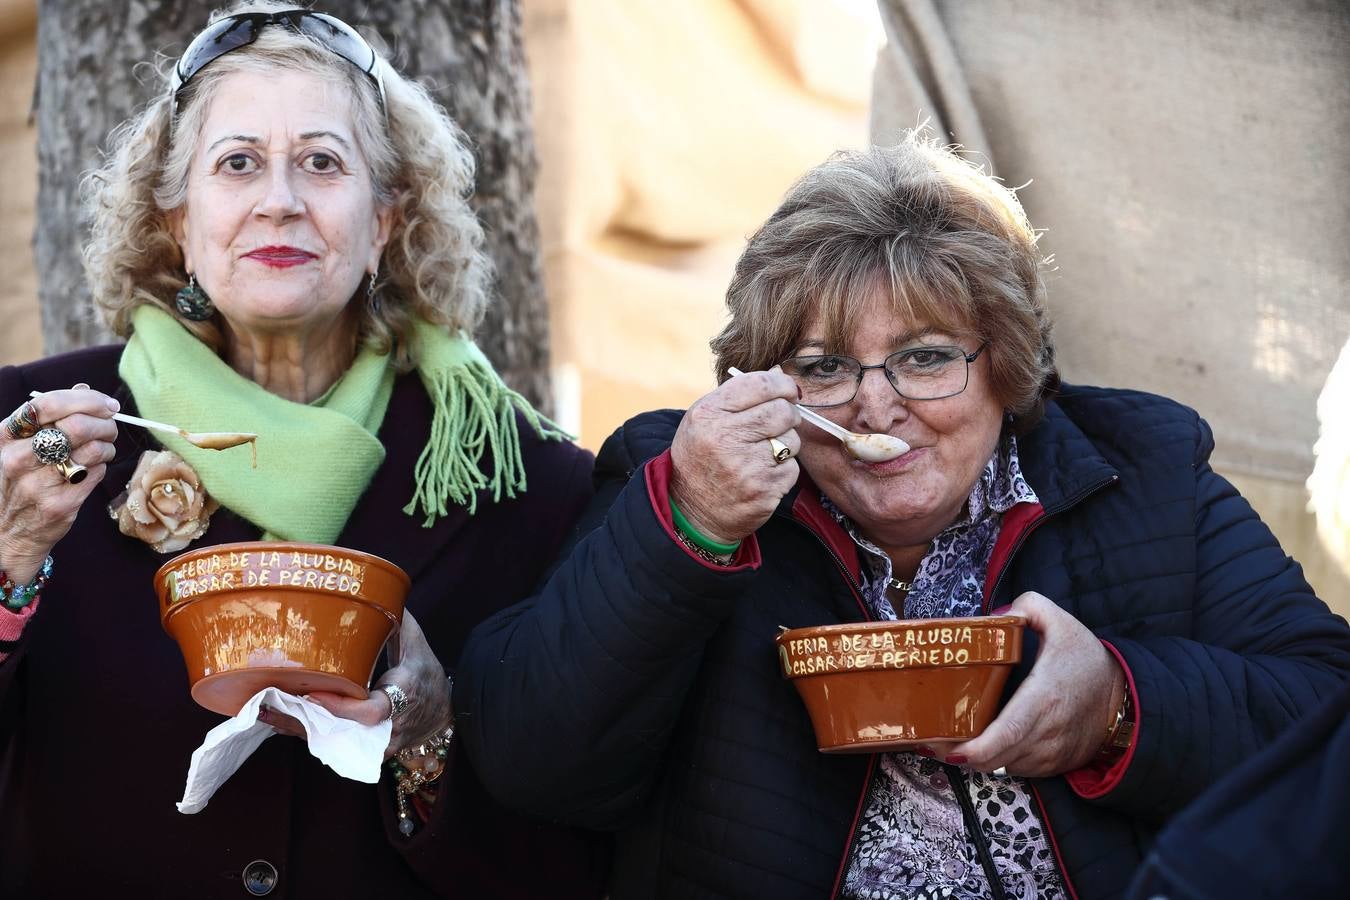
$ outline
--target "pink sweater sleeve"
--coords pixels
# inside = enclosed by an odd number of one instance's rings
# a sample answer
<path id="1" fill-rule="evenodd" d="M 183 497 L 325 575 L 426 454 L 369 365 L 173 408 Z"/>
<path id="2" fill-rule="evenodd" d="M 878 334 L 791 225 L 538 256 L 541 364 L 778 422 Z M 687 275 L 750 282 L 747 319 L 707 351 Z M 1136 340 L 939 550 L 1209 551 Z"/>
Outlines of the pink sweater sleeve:
<path id="1" fill-rule="evenodd" d="M 41 601 L 40 596 L 18 612 L 12 611 L 0 605 L 0 663 L 3 663 L 9 654 L 5 648 L 18 640 L 21 636 L 28 622 L 33 616 Z"/>

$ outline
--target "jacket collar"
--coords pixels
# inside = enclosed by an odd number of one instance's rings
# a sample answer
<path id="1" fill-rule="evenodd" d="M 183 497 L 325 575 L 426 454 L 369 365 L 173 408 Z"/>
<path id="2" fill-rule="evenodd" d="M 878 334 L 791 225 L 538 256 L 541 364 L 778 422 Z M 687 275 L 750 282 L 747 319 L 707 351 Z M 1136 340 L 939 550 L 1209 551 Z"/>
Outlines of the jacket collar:
<path id="1" fill-rule="evenodd" d="M 1089 439 L 1056 402 L 1047 402 L 1045 415 L 1039 423 L 1027 433 L 1018 437 L 1019 459 L 1024 476 L 1037 495 L 1047 514 L 1056 513 L 1072 505 L 1085 494 L 1105 483 L 1119 478 L 1119 471 L 1104 458 Z"/>
<path id="2" fill-rule="evenodd" d="M 803 468 L 796 486 L 780 501 L 775 513 L 798 521 L 820 538 L 853 578 L 855 584 L 861 584 L 861 569 L 857 546 L 845 530 L 824 508 L 821 502 L 819 490 Z"/>

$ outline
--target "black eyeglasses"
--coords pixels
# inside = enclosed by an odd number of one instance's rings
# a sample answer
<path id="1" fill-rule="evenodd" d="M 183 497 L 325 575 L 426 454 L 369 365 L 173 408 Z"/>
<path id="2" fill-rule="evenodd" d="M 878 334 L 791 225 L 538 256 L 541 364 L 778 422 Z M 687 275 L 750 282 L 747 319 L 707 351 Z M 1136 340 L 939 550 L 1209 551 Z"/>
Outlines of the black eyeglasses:
<path id="1" fill-rule="evenodd" d="M 801 405 L 820 408 L 838 406 L 852 402 L 867 370 L 882 369 L 896 393 L 909 400 L 930 400 L 941 399 L 962 393 L 968 385 L 969 367 L 988 345 L 987 341 L 969 355 L 959 346 L 923 346 L 904 349 L 891 354 L 881 364 L 863 365 L 858 359 L 838 354 L 794 357 L 779 363 L 783 371 L 794 379 L 801 391 Z"/>
<path id="2" fill-rule="evenodd" d="M 355 29 L 334 16 L 305 9 L 291 9 L 269 13 L 257 12 L 231 15 L 210 24 L 194 38 L 176 64 L 170 80 L 171 90 L 175 98 L 202 69 L 223 55 L 254 43 L 263 28 L 269 25 L 280 25 L 310 37 L 366 74 L 377 86 L 381 108 L 387 114 L 387 104 L 377 53 Z"/>

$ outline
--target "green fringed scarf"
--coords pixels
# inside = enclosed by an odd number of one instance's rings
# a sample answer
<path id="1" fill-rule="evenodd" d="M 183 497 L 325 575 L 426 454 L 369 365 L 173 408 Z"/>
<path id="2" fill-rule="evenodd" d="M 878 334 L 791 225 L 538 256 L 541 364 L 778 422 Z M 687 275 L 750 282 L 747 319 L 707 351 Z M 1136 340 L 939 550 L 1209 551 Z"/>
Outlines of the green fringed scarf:
<path id="1" fill-rule="evenodd" d="M 248 446 L 219 451 L 199 449 L 176 435 L 155 432 L 153 436 L 191 465 L 215 500 L 262 528 L 266 539 L 331 543 L 336 539 L 386 454 L 377 436 L 393 390 L 395 375 L 391 357 L 362 348 L 348 370 L 322 398 L 308 406 L 281 398 L 239 374 L 162 309 L 144 304 L 133 312 L 133 333 L 122 355 L 119 371 L 143 417 L 174 424 L 191 432 L 257 432 L 257 469 L 253 469 Z M 542 438 L 558 440 L 568 437 L 499 379 L 488 360 L 471 340 L 424 322 L 417 324 L 412 348 L 417 370 L 434 408 L 430 437 L 414 468 L 415 492 L 403 512 L 424 517 L 425 527 L 447 513 L 447 503 L 464 506 L 473 514 L 480 491 L 490 490 L 494 502 L 527 489 L 516 414 L 520 412 Z"/>

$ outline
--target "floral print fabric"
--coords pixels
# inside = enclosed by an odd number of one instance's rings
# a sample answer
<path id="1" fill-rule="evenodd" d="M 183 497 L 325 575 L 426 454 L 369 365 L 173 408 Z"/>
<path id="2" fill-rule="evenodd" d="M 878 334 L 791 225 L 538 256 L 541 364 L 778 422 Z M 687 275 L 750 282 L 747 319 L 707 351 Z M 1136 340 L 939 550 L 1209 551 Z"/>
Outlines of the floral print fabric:
<path id="1" fill-rule="evenodd" d="M 976 841 L 987 847 L 1003 896 L 1025 900 L 1066 897 L 1048 837 L 1032 805 L 1030 792 L 1021 778 L 1003 778 L 946 765 L 910 752 L 882 753 L 850 852 L 843 895 L 861 900 L 887 900 L 891 898 L 993 900 L 994 896 Z M 982 614 L 983 585 L 1004 512 L 1018 503 L 1038 501 L 1021 473 L 1014 436 L 1005 436 L 972 490 L 963 517 L 939 534 L 921 562 L 902 609 L 905 618 L 957 617 Z M 824 496 L 824 506 L 845 528 L 862 550 L 863 598 L 877 619 L 900 618 L 886 593 L 886 584 L 893 576 L 891 560 Z M 962 809 L 962 794 L 968 801 L 981 834 L 972 836 Z"/>

